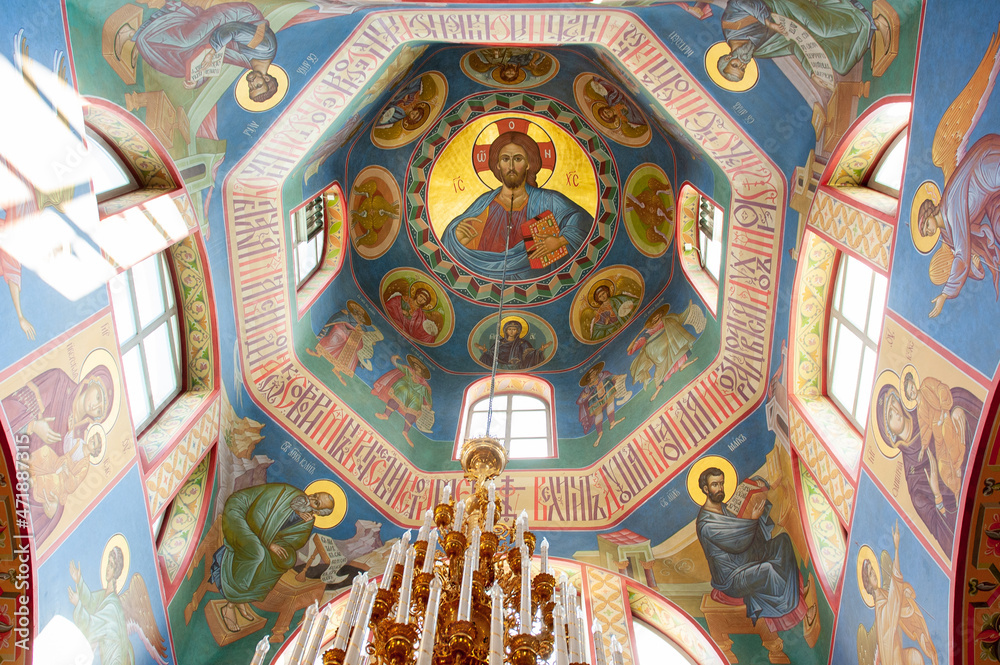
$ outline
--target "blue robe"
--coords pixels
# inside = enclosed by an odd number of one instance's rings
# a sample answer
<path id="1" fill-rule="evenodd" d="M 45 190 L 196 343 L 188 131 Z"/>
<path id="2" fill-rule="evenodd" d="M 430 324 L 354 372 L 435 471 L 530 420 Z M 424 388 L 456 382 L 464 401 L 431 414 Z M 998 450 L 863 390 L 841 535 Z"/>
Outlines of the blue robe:
<path id="1" fill-rule="evenodd" d="M 560 192 L 524 185 L 529 195 L 525 210 L 529 220 L 547 210 L 552 212 L 560 227 L 561 235 L 568 240 L 567 257 L 544 268 L 532 269 L 522 241 L 510 248 L 507 261 L 507 279 L 524 280 L 536 278 L 551 272 L 571 258 L 587 239 L 594 224 L 593 216 Z M 485 251 L 469 249 L 459 242 L 455 233 L 457 226 L 462 220 L 480 215 L 498 195 L 501 187 L 480 196 L 461 214 L 449 223 L 441 238 L 443 246 L 458 263 L 475 273 L 492 280 L 500 280 L 503 274 L 504 253 L 500 252 Z"/>
<path id="2" fill-rule="evenodd" d="M 724 506 L 724 514 L 717 514 L 702 508 L 696 520 L 696 531 L 709 565 L 713 587 L 734 598 L 742 598 L 747 608 L 747 615 L 755 622 L 760 617 L 781 617 L 795 609 L 799 601 L 799 573 L 792 543 L 786 532 L 772 538 L 771 534 L 774 524 L 769 517 L 770 505 L 769 501 L 762 515 L 756 521 L 732 516 Z"/>

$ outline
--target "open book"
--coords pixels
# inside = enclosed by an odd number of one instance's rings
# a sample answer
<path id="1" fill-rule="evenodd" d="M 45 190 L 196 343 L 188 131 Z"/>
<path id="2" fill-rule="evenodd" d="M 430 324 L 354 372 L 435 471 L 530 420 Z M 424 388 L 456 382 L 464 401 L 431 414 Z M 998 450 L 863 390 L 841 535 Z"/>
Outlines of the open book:
<path id="1" fill-rule="evenodd" d="M 521 232 L 524 243 L 525 249 L 529 254 L 539 242 L 548 237 L 558 237 L 561 233 L 559 225 L 551 212 L 547 210 L 535 217 L 523 223 L 521 227 Z M 535 269 L 547 267 L 567 255 L 567 247 L 563 245 L 557 249 L 545 254 L 540 257 L 531 259 L 530 264 L 531 268 Z"/>
<path id="2" fill-rule="evenodd" d="M 189 65 L 188 80 L 196 86 L 200 85 L 204 79 L 214 77 L 220 74 L 225 54 L 225 50 L 217 51 L 211 48 L 207 48 L 194 58 Z"/>
<path id="3" fill-rule="evenodd" d="M 741 518 L 750 519 L 752 513 L 759 503 L 764 501 L 769 487 L 768 483 L 762 478 L 757 476 L 745 480 L 738 485 L 726 506 L 729 512 Z"/>

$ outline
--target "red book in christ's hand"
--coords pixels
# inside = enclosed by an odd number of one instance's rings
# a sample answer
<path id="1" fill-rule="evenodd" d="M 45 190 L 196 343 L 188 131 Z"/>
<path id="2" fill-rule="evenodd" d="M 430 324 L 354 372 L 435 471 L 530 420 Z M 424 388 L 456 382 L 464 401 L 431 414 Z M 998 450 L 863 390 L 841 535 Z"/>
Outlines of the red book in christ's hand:
<path id="1" fill-rule="evenodd" d="M 559 225 L 551 212 L 547 210 L 521 224 L 521 232 L 526 251 L 531 254 L 537 244 L 541 243 L 545 238 L 557 237 L 561 234 Z M 563 245 L 536 258 L 530 258 L 530 266 L 534 269 L 544 268 L 559 260 L 567 255 L 567 247 Z"/>

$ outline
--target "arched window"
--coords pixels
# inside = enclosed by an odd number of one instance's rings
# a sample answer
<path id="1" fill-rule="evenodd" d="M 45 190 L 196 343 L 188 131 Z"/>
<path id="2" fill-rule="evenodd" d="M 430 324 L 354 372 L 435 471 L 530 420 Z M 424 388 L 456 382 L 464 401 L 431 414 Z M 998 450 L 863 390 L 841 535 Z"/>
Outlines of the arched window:
<path id="1" fill-rule="evenodd" d="M 492 401 L 493 409 L 490 433 L 508 448 L 511 459 L 552 457 L 552 441 L 548 403 L 537 396 L 513 393 L 494 396 Z M 486 396 L 476 401 L 468 412 L 466 430 L 471 433 L 486 433 L 486 429 L 490 398 Z"/>
<path id="2" fill-rule="evenodd" d="M 529 375 L 515 374 L 505 374 L 497 377 L 492 400 L 492 418 L 488 433 L 508 446 L 510 459 L 531 459 L 556 457 L 557 453 L 554 437 L 554 414 L 552 408 L 552 386 L 548 382 Z M 460 425 L 454 453 L 454 460 L 459 458 L 462 443 L 467 439 L 487 434 L 487 422 L 490 405 L 490 376 L 472 383 L 465 391 Z"/>
<path id="3" fill-rule="evenodd" d="M 677 244 L 681 253 L 681 263 L 684 273 L 713 315 L 717 312 L 718 289 L 722 260 L 722 241 L 725 223 L 724 210 L 706 195 L 689 183 L 684 183 L 679 190 L 678 200 L 677 229 L 678 239 Z"/>
<path id="4" fill-rule="evenodd" d="M 166 264 L 163 253 L 157 253 L 111 279 L 110 287 L 112 303 L 121 353 L 128 401 L 135 431 L 142 432 L 181 391 L 183 384 L 181 370 L 181 345 L 179 335 L 179 319 L 171 273 Z"/>
<path id="5" fill-rule="evenodd" d="M 658 630 L 646 623 L 633 617 L 633 628 L 635 637 L 636 665 L 693 665 L 694 661 L 672 641 L 665 636 Z"/>
<path id="6" fill-rule="evenodd" d="M 722 249 L 721 236 L 723 232 L 724 218 L 722 209 L 706 196 L 699 194 L 698 209 L 698 221 L 696 229 L 701 267 L 718 283 L 721 269 Z"/>
<path id="7" fill-rule="evenodd" d="M 295 283 L 297 288 L 303 284 L 320 266 L 325 243 L 325 214 L 324 195 L 320 194 L 293 211 L 291 215 L 291 222 L 294 257 L 294 265 Z"/>
<path id="8" fill-rule="evenodd" d="M 866 183 L 868 187 L 898 199 L 902 183 L 903 169 L 905 162 L 908 134 L 905 128 L 892 142 L 882 157 L 870 171 Z"/>
<path id="9" fill-rule="evenodd" d="M 836 285 L 830 310 L 830 320 L 828 332 L 827 371 L 827 394 L 859 431 L 864 430 L 875 372 L 879 337 L 881 333 L 888 281 L 885 276 L 872 270 L 867 264 L 845 253 L 841 253 L 837 269 Z"/>
<path id="10" fill-rule="evenodd" d="M 92 167 L 92 181 L 94 192 L 99 203 L 115 198 L 139 189 L 140 185 L 131 169 L 104 137 L 92 128 L 88 126 L 86 130 L 88 141 L 88 150 Z"/>

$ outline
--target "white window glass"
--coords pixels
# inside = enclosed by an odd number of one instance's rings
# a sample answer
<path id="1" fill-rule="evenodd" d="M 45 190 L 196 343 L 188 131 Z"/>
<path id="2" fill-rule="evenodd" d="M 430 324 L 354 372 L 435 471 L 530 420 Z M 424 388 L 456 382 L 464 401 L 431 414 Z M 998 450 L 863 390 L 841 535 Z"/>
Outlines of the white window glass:
<path id="1" fill-rule="evenodd" d="M 689 665 L 692 661 L 679 647 L 657 630 L 638 620 L 633 620 L 633 627 L 636 641 L 635 645 L 637 653 L 637 665 Z M 607 662 L 611 662 L 610 654 L 608 654 Z"/>
<path id="2" fill-rule="evenodd" d="M 880 186 L 875 188 L 897 197 L 901 186 L 907 143 L 907 135 L 905 131 L 893 144 L 877 166 L 869 182 Z"/>
<path id="3" fill-rule="evenodd" d="M 698 214 L 699 214 L 698 231 L 699 248 L 701 255 L 701 265 L 717 283 L 721 275 L 722 245 L 721 239 L 724 232 L 724 211 L 709 199 L 699 195 Z M 711 228 L 711 235 L 706 231 Z"/>
<path id="4" fill-rule="evenodd" d="M 163 252 L 149 258 L 113 279 L 109 284 L 119 343 L 122 354 L 126 386 L 133 423 L 137 432 L 144 430 L 181 390 L 181 376 L 179 328 L 180 321 L 164 256 Z"/>
<path id="5" fill-rule="evenodd" d="M 862 262 L 846 254 L 841 254 L 829 323 L 829 344 L 827 354 L 827 394 L 859 430 L 863 431 L 870 401 L 879 337 L 881 332 L 887 286 L 886 278 Z"/>
<path id="6" fill-rule="evenodd" d="M 300 286 L 311 274 L 317 270 L 320 264 L 325 241 L 324 196 L 321 194 L 291 214 L 291 228 L 294 247 L 296 287 Z"/>
<path id="7" fill-rule="evenodd" d="M 511 458 L 547 457 L 552 455 L 550 416 L 547 402 L 532 395 L 516 394 L 512 395 L 495 395 L 492 404 L 492 418 L 489 434 L 508 446 Z M 486 425 L 490 403 L 489 397 L 483 397 L 475 402 L 469 410 L 466 432 L 466 436 L 472 437 L 486 434 Z"/>
<path id="8" fill-rule="evenodd" d="M 119 156 L 108 146 L 104 140 L 94 132 L 87 130 L 87 137 L 88 155 L 94 192 L 100 202 L 138 188 L 138 184 L 127 167 L 122 162 Z"/>

